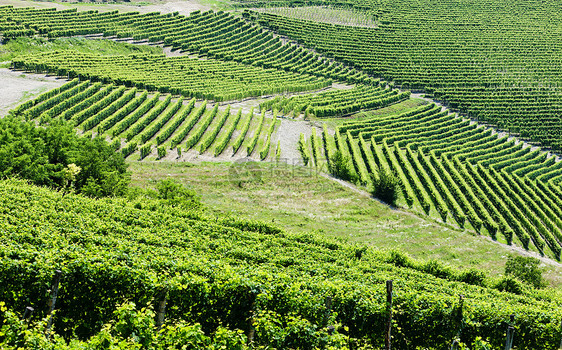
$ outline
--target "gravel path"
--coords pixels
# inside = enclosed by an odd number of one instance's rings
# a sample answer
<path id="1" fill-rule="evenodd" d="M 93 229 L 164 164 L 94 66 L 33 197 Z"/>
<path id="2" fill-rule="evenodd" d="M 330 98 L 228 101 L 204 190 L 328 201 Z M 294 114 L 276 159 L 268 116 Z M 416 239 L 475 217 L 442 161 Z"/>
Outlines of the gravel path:
<path id="1" fill-rule="evenodd" d="M 281 158 L 287 159 L 292 165 L 300 162 L 302 158 L 298 149 L 298 143 L 301 133 L 308 139 L 312 133 L 312 126 L 309 122 L 302 120 L 298 120 L 282 118 L 278 129 L 276 133 L 277 138 L 274 142 L 280 141 L 281 153 Z"/>
<path id="2" fill-rule="evenodd" d="M 143 12 L 153 12 L 170 13 L 177 12 L 181 15 L 189 16 L 190 13 L 198 10 L 205 11 L 210 10 L 212 7 L 205 4 L 202 4 L 197 1 L 174 1 L 170 2 L 166 2 L 161 4 L 157 4 L 144 6 L 138 6 L 137 8 L 142 8 Z"/>
<path id="3" fill-rule="evenodd" d="M 50 76 L 31 74 L 15 71 L 5 68 L 0 68 L 0 117 L 7 115 L 8 111 L 25 101 L 35 97 L 40 94 L 46 91 L 60 86 L 64 84 L 66 80 Z"/>

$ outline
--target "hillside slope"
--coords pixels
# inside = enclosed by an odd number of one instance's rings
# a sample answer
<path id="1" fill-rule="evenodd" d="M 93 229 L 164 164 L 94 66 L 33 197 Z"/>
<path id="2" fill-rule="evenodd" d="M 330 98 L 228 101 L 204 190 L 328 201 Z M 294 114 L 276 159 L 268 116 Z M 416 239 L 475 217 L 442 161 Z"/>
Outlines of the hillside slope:
<path id="1" fill-rule="evenodd" d="M 459 330 L 462 341 L 469 343 L 480 335 L 496 346 L 502 345 L 509 314 L 516 314 L 516 343 L 519 349 L 556 349 L 560 339 L 559 324 L 562 319 L 560 299 L 551 292 L 540 292 L 517 288 L 519 295 L 473 284 L 490 284 L 474 271 L 452 272 L 433 262 L 424 265 L 413 263 L 400 254 L 387 255 L 366 247 L 328 241 L 309 234 L 290 234 L 269 225 L 226 218 L 215 218 L 166 206 L 159 202 L 119 199 L 93 200 L 70 194 L 65 195 L 9 179 L 0 183 L 2 221 L 0 231 L 3 243 L 0 249 L 0 300 L 17 312 L 32 304 L 40 317 L 44 314 L 45 291 L 56 268 L 63 270 L 54 330 L 68 338 L 88 339 L 110 320 L 116 305 L 128 300 L 140 305 L 151 303 L 165 286 L 169 292 L 166 319 L 172 324 L 182 321 L 201 324 L 204 333 L 213 334 L 220 327 L 245 331 L 255 328 L 255 344 L 279 348 L 311 348 L 325 345 L 326 326 L 335 325 L 338 334 L 350 337 L 349 343 L 382 345 L 386 310 L 385 280 L 394 280 L 394 327 L 396 344 L 446 349 Z M 458 299 L 461 294 L 465 296 L 460 313 Z M 505 289 L 511 282 L 504 280 L 498 289 Z"/>

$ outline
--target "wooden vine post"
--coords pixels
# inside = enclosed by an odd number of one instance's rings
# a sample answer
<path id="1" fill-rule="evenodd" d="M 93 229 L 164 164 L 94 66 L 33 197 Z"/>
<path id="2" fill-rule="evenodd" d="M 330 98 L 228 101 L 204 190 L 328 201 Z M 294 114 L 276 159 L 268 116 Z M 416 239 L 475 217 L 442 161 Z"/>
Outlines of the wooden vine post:
<path id="1" fill-rule="evenodd" d="M 162 290 L 159 296 L 157 304 L 156 317 L 156 321 L 155 325 L 157 330 L 159 331 L 163 325 L 164 323 L 166 306 L 167 302 L 168 293 L 168 289 L 167 287 L 163 289 Z"/>
<path id="2" fill-rule="evenodd" d="M 29 321 L 30 318 L 34 311 L 34 308 L 30 306 L 27 306 L 24 312 L 23 318 L 25 321 Z"/>
<path id="3" fill-rule="evenodd" d="M 48 303 L 47 306 L 47 315 L 48 319 L 46 329 L 47 334 L 52 327 L 53 319 L 52 314 L 55 308 L 57 296 L 58 296 L 60 282 L 62 274 L 62 270 L 55 270 L 55 274 L 53 280 L 50 290 Z"/>
<path id="4" fill-rule="evenodd" d="M 463 317 L 463 311 L 464 301 L 464 297 L 463 295 L 459 295 L 459 320 L 462 327 Z"/>
<path id="5" fill-rule="evenodd" d="M 514 334 L 515 328 L 513 327 L 514 319 L 515 315 L 511 314 L 513 315 L 510 315 L 510 323 L 508 324 L 506 338 L 505 350 L 511 350 L 513 345 Z"/>
<path id="6" fill-rule="evenodd" d="M 385 337 L 385 350 L 390 350 L 391 348 L 391 339 L 392 319 L 392 315 L 393 295 L 392 297 L 393 291 L 393 282 L 392 280 L 388 280 L 387 282 L 386 280 L 387 301 L 388 315 L 386 326 Z"/>
<path id="7" fill-rule="evenodd" d="M 255 308 L 256 310 L 257 294 L 255 293 L 251 293 L 250 296 L 252 300 L 250 308 L 250 314 L 248 327 L 248 332 L 247 339 L 248 337 L 248 342 L 251 343 L 254 341 L 255 333 L 256 329 L 254 324 L 256 315 Z"/>
<path id="8" fill-rule="evenodd" d="M 559 349 L 562 349 L 562 337 L 561 340 L 560 344 Z M 560 326 L 562 330 L 562 320 L 561 322 L 561 326 Z"/>
<path id="9" fill-rule="evenodd" d="M 325 306 L 326 308 L 323 321 L 324 326 L 326 327 L 328 326 L 329 318 L 331 313 L 332 305 L 332 298 L 331 296 L 327 296 L 325 302 Z"/>
<path id="10" fill-rule="evenodd" d="M 463 295 L 459 295 L 458 317 L 459 323 L 460 325 L 459 330 L 454 340 L 453 341 L 450 349 L 453 350 L 457 350 L 459 347 L 460 338 L 463 327 L 463 313 L 464 297 Z"/>

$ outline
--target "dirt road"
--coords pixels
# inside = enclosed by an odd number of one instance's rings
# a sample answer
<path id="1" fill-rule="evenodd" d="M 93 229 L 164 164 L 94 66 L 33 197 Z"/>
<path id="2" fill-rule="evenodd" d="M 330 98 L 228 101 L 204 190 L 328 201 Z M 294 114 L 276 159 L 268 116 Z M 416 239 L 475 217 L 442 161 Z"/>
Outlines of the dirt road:
<path id="1" fill-rule="evenodd" d="M 65 79 L 58 79 L 55 77 L 42 75 L 28 74 L 21 72 L 15 71 L 5 68 L 0 68 L 0 117 L 7 115 L 8 111 L 14 108 L 19 104 L 36 96 L 46 91 L 63 85 L 66 81 Z"/>

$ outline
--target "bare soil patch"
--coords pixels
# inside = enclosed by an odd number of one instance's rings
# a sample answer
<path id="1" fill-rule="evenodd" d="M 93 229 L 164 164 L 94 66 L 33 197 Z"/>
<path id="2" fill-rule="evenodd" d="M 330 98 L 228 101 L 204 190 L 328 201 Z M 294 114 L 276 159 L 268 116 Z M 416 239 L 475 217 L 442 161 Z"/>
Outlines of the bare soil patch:
<path id="1" fill-rule="evenodd" d="M 260 8 L 253 8 L 254 11 L 270 13 L 274 14 L 298 19 L 324 23 L 367 28 L 377 28 L 377 23 L 370 15 L 361 12 L 344 9 L 338 9 L 325 6 L 304 6 L 302 7 L 282 7 Z"/>
<path id="2" fill-rule="evenodd" d="M 192 12 L 199 10 L 204 11 L 211 9 L 211 6 L 199 3 L 198 1 L 189 0 L 181 1 L 172 1 L 168 2 L 162 1 L 154 1 L 149 5 L 145 5 L 145 1 L 141 4 L 135 4 L 135 2 L 127 3 L 117 3 L 113 4 L 66 2 L 62 3 L 19 0 L 0 0 L 0 5 L 10 5 L 16 7 L 54 8 L 58 10 L 63 10 L 71 8 L 76 8 L 80 11 L 96 10 L 100 12 L 105 12 L 117 10 L 121 12 L 134 12 L 147 13 L 151 12 L 170 13 L 177 12 L 183 15 L 188 15 Z"/>
<path id="3" fill-rule="evenodd" d="M 66 80 L 50 76 L 31 74 L 15 71 L 5 68 L 0 68 L 0 117 L 7 115 L 8 111 L 25 101 L 35 97 L 40 94 L 51 89 L 58 87 L 64 84 Z"/>

